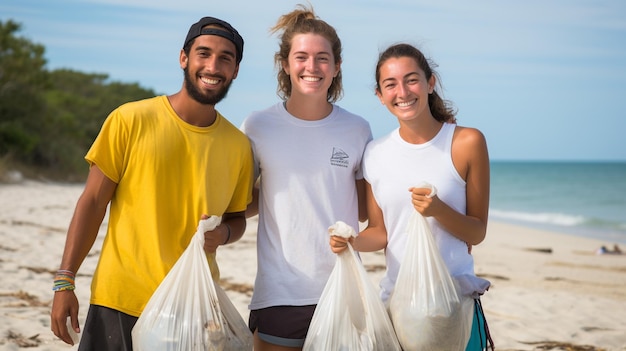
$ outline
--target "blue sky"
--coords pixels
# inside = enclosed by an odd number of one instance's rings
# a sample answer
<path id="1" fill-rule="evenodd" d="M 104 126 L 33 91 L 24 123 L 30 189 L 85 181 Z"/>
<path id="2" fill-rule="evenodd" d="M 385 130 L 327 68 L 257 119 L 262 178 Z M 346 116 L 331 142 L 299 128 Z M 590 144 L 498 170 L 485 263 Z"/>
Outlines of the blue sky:
<path id="1" fill-rule="evenodd" d="M 396 120 L 373 95 L 375 65 L 378 53 L 389 45 L 399 42 L 415 44 L 438 64 L 446 98 L 452 101 L 458 109 L 458 124 L 479 128 L 486 136 L 492 160 L 626 160 L 626 2 L 622 0 L 540 0 L 518 1 L 479 0 L 424 1 L 420 0 L 310 0 L 318 15 L 336 28 L 343 42 L 344 98 L 337 104 L 368 119 L 377 138 L 398 127 Z M 181 88 L 183 75 L 178 63 L 179 52 L 189 26 L 200 18 L 207 15 L 222 18 L 237 28 L 245 40 L 244 56 L 238 77 L 225 100 L 217 105 L 220 111 L 237 125 L 252 111 L 262 109 L 278 101 L 273 56 L 277 48 L 277 38 L 268 31 L 281 14 L 291 11 L 300 1 L 219 1 L 193 0 L 162 1 L 146 0 L 3 0 L 0 4 L 0 21 L 12 19 L 22 24 L 20 35 L 45 46 L 49 69 L 68 68 L 90 73 L 107 73 L 112 80 L 139 84 L 163 94 L 175 93 Z"/>

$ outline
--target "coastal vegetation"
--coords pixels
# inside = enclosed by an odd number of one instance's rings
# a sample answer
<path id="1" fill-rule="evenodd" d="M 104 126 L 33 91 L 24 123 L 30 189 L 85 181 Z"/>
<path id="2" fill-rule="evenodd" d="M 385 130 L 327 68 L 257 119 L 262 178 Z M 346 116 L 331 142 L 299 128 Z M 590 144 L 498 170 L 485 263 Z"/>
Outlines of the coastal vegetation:
<path id="1" fill-rule="evenodd" d="M 110 80 L 106 73 L 86 73 L 67 68 L 50 70 L 46 68 L 45 47 L 19 35 L 22 24 L 9 20 L 0 22 L 0 178 L 10 172 L 18 172 L 26 177 L 41 178 L 60 181 L 83 181 L 89 169 L 83 158 L 89 147 L 97 135 L 104 120 L 113 109 L 126 102 L 155 96 L 155 92 L 136 83 L 124 83 Z"/>

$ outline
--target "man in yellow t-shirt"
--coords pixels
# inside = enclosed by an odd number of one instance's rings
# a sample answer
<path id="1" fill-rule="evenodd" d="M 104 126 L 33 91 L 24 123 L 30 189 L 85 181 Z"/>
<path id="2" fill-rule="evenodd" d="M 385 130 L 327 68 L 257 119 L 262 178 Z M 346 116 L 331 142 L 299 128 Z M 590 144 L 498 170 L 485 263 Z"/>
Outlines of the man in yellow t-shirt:
<path id="1" fill-rule="evenodd" d="M 94 242 L 108 206 L 110 205 L 108 228 L 97 267 L 92 281 L 90 305 L 78 350 L 131 350 L 131 330 L 153 293 L 188 245 L 202 216 L 222 216 L 221 225 L 205 233 L 205 249 L 215 280 L 219 278 L 215 256 L 216 247 L 240 240 L 246 227 L 245 210 L 250 201 L 253 183 L 252 153 L 248 138 L 218 112 L 214 106 L 224 97 L 237 74 L 243 51 L 243 39 L 230 24 L 212 17 L 204 17 L 190 28 L 180 54 L 180 65 L 184 72 L 183 86 L 177 93 L 124 104 L 108 115 L 97 138 L 85 157 L 91 167 L 83 193 L 79 199 L 68 232 L 62 260 L 54 282 L 54 297 L 51 315 L 51 330 L 64 341 L 73 344 L 65 322 L 69 315 L 73 329 L 78 330 L 78 302 L 74 292 L 74 277 Z"/>

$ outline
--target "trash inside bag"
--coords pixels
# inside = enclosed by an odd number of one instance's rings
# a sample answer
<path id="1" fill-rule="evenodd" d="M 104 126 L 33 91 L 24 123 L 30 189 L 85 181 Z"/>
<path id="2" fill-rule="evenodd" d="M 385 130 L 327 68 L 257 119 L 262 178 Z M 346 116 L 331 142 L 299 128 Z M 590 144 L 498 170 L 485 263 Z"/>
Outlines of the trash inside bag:
<path id="1" fill-rule="evenodd" d="M 213 216 L 200 222 L 198 228 L 189 245 L 153 294 L 132 330 L 132 342 L 134 351 L 208 351 L 229 351 L 252 350 L 252 335 L 243 319 L 223 290 L 213 280 L 204 249 L 204 232 L 212 230 L 220 224 L 221 217 Z"/>
<path id="2" fill-rule="evenodd" d="M 337 260 L 315 310 L 304 344 L 303 351 L 387 351 L 400 350 L 400 346 L 394 333 L 392 325 L 385 307 L 368 275 L 350 244 L 348 244 L 348 249 L 337 255 Z M 329 228 L 329 234 L 348 238 L 356 235 L 354 229 L 342 222 L 338 222 Z"/>
<path id="3" fill-rule="evenodd" d="M 435 242 L 428 223 L 419 212 L 413 211 L 407 227 L 407 241 L 405 254 L 401 263 L 395 287 L 389 301 L 389 312 L 399 341 L 404 351 L 417 351 L 434 350 L 449 351 L 464 350 L 470 336 L 474 304 L 471 296 L 463 296 L 449 272 Z M 436 189 L 432 187 L 431 197 L 436 193 Z"/>

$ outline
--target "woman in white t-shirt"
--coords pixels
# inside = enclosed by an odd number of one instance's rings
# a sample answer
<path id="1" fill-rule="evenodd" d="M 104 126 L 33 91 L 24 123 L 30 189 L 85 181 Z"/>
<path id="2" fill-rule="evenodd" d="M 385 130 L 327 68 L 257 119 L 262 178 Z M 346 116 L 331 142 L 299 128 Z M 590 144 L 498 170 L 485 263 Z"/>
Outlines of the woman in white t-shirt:
<path id="1" fill-rule="evenodd" d="M 341 70 L 341 43 L 334 28 L 317 17 L 311 9 L 301 7 L 280 18 L 273 31 L 281 31 L 279 51 L 274 55 L 278 71 L 278 94 L 284 100 L 264 110 L 252 113 L 243 123 L 242 129 L 248 136 L 253 147 L 259 190 L 247 212 L 247 216 L 259 214 L 257 238 L 258 267 L 253 296 L 250 305 L 250 328 L 255 338 L 255 350 L 297 350 L 302 348 L 313 313 L 336 260 L 335 256 L 328 248 L 328 227 L 340 220 L 357 228 L 359 221 L 359 205 L 357 189 L 364 189 L 361 161 L 365 147 L 372 137 L 368 122 L 334 104 L 342 95 Z"/>
<path id="2" fill-rule="evenodd" d="M 444 261 L 452 276 L 464 276 L 466 283 L 463 294 L 475 297 L 475 316 L 472 334 L 466 350 L 484 350 L 490 338 L 478 297 L 489 287 L 489 282 L 475 276 L 471 247 L 483 241 L 486 234 L 489 200 L 489 159 L 485 138 L 479 130 L 456 125 L 455 110 L 437 92 L 438 78 L 429 61 L 417 48 L 407 44 L 395 44 L 380 54 L 376 70 L 376 96 L 398 120 L 399 128 L 369 144 L 364 155 L 363 170 L 366 183 L 368 226 L 351 242 L 356 251 L 374 251 L 385 249 L 387 269 L 380 285 L 383 300 L 388 300 L 394 288 L 407 241 L 406 226 L 412 212 L 416 210 L 426 217 Z M 329 242 L 334 252 L 342 252 L 346 246 L 346 239 L 333 236 Z M 436 196 L 428 197 L 432 189 L 412 187 L 423 181 L 432 184 L 437 190 Z"/>

